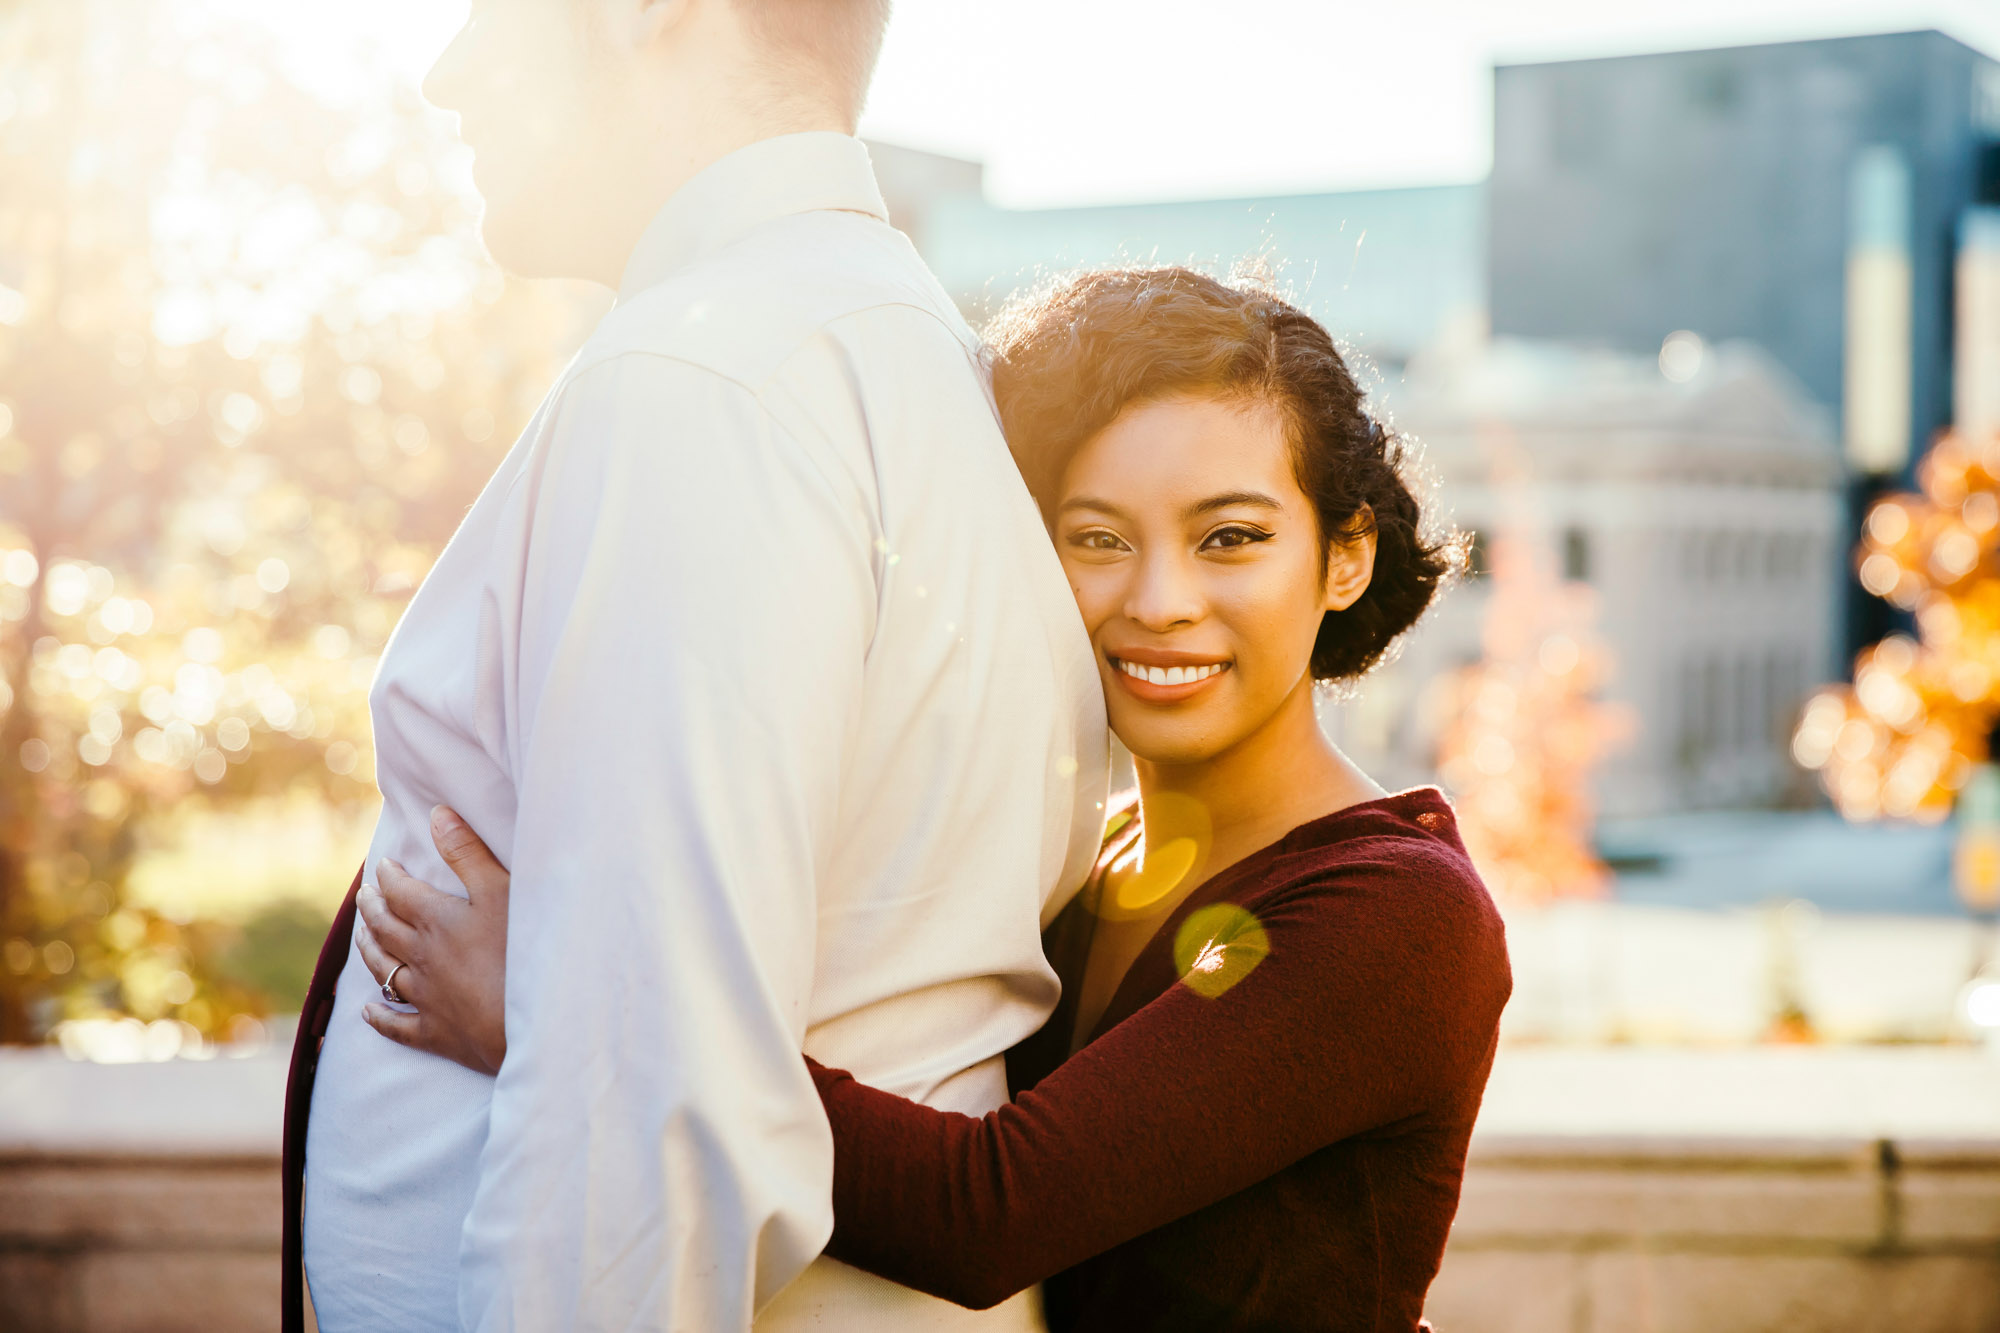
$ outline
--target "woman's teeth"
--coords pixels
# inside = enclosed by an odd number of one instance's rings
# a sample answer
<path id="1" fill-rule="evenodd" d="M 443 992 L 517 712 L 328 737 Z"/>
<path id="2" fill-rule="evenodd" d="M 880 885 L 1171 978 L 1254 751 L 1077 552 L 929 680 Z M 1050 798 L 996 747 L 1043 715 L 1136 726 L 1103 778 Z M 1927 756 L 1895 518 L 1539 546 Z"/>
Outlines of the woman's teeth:
<path id="1" fill-rule="evenodd" d="M 1188 667 L 1169 667 L 1147 666 L 1114 658 L 1116 666 L 1127 675 L 1157 685 L 1177 685 L 1199 681 L 1219 673 L 1227 668 L 1227 662 Z"/>

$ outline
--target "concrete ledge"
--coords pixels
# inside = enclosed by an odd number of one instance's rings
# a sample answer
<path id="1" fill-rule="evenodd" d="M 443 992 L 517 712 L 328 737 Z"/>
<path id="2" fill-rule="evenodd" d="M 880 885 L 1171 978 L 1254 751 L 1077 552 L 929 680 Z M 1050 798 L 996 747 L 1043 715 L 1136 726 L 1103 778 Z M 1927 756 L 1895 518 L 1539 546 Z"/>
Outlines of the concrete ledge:
<path id="1" fill-rule="evenodd" d="M 1989 1243 L 2000 1231 L 2000 1155 L 1988 1144 L 1914 1142 L 1895 1145 L 1900 1237 L 1911 1244 Z"/>
<path id="2" fill-rule="evenodd" d="M 275 1156 L 281 1148 L 283 1101 L 289 1054 L 288 1046 L 274 1044 L 270 1050 L 244 1058 L 105 1065 L 75 1062 L 54 1050 L 0 1050 L 0 1152 L 214 1156 L 245 1153 Z"/>
<path id="3" fill-rule="evenodd" d="M 1626 1251 L 1481 1252 L 1451 1255 L 1432 1291 L 1428 1313 L 1440 1333 L 1989 1333 L 2000 1326 L 2000 1259 L 1969 1256 L 1859 1257 L 1832 1255 L 1650 1253 Z"/>
<path id="4" fill-rule="evenodd" d="M 153 1159 L 111 1156 L 103 1159 L 0 1157 L 0 1246 L 8 1250 L 148 1249 L 267 1249 L 281 1222 L 277 1161 L 267 1155 L 255 1158 L 224 1157 Z"/>
<path id="5" fill-rule="evenodd" d="M 48 1333 L 268 1333 L 277 1327 L 280 1289 L 280 1172 L 275 1155 L 110 1154 L 100 1158 L 13 1153 L 0 1156 L 0 1327 Z"/>
<path id="6" fill-rule="evenodd" d="M 2000 1133 L 1991 1139 L 1934 1140 L 1480 1135 L 1476 1140 L 1449 1249 L 1429 1305 L 1439 1333 L 1756 1333 L 1811 1329 L 1897 1333 L 1987 1333 L 2000 1326 Z"/>
<path id="7" fill-rule="evenodd" d="M 2000 1322 L 2000 1063 L 1967 1051 L 1710 1053 L 1505 1051 L 1470 1157 L 1461 1208 L 1429 1311 L 1440 1333 L 1848 1333 L 1992 1333 Z M 285 1065 L 279 1057 L 150 1066 L 89 1066 L 38 1053 L 0 1053 L 0 1329 L 55 1333 L 261 1333 L 276 1327 L 280 1209 L 277 1149 Z M 1898 1072 L 1909 1076 L 1898 1090 L 1881 1083 Z"/>

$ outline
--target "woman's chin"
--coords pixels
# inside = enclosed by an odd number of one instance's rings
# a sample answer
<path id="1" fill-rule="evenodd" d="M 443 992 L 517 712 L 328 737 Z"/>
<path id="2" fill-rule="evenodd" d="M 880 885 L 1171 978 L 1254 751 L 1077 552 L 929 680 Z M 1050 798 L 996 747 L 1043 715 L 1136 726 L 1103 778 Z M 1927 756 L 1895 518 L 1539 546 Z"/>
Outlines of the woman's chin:
<path id="1" fill-rule="evenodd" d="M 1119 740 L 1135 759 L 1159 767 L 1184 767 L 1201 764 L 1213 759 L 1228 747 L 1211 734 L 1157 724 L 1120 727 L 1114 720 L 1113 729 Z"/>

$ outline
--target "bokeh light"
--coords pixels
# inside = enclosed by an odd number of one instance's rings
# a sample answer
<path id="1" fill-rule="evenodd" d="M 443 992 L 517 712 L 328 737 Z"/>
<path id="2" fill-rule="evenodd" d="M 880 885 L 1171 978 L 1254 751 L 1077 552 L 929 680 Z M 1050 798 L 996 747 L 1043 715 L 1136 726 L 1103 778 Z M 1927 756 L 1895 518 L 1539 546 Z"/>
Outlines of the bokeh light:
<path id="1" fill-rule="evenodd" d="M 1983 979 L 1968 986 L 1963 1002 L 1963 1008 L 1967 1018 L 1974 1026 L 1985 1029 L 2000 1029 L 2000 981 Z"/>
<path id="2" fill-rule="evenodd" d="M 378 657 L 406 601 L 554 371 L 579 320 L 572 293 L 505 282 L 479 249 L 468 166 L 450 122 L 416 96 L 417 46 L 440 46 L 463 8 L 422 4 L 377 31 L 413 33 L 408 49 L 371 44 L 338 8 L 253 5 L 244 0 L 130 0 L 109 23 L 103 6 L 25 0 L 0 29 L 0 444 L 0 1043 L 55 1038 L 74 1054 L 112 1059 L 227 1041 L 296 995 L 342 882 L 336 876 L 287 902 L 268 882 L 225 891 L 250 841 L 339 841 L 327 828 L 364 828 L 375 798 L 365 699 Z M 212 824 L 236 842 L 199 868 L 185 851 Z"/>
<path id="3" fill-rule="evenodd" d="M 1865 590 L 1914 615 L 1918 636 L 1892 635 L 1857 656 L 1852 685 L 1827 687 L 1808 701 L 1792 739 L 1792 755 L 1800 765 L 1815 772 L 1842 815 L 1854 820 L 1901 819 L 1936 822 L 1948 816 L 1976 766 L 1988 759 L 1989 735 L 2000 718 L 2000 435 L 1978 440 L 1951 433 L 1940 440 L 1918 468 L 1921 493 L 1892 495 L 1874 503 L 1866 517 L 1854 567 Z"/>

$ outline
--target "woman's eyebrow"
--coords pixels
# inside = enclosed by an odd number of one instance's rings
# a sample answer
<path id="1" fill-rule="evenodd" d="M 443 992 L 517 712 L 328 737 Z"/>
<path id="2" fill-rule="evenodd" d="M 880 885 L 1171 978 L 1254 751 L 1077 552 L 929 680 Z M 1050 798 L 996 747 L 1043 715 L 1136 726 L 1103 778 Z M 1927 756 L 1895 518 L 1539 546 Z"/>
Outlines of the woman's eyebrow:
<path id="1" fill-rule="evenodd" d="M 1058 513 L 1067 513 L 1074 510 L 1087 510 L 1115 517 L 1125 517 L 1125 512 L 1118 506 L 1107 500 L 1089 496 L 1076 496 L 1063 501 L 1059 508 Z"/>
<path id="2" fill-rule="evenodd" d="M 1187 516 L 1192 517 L 1235 506 L 1248 506 L 1275 510 L 1283 508 L 1282 502 L 1267 494 L 1249 491 L 1233 491 L 1212 496 L 1191 506 L 1185 511 Z"/>

